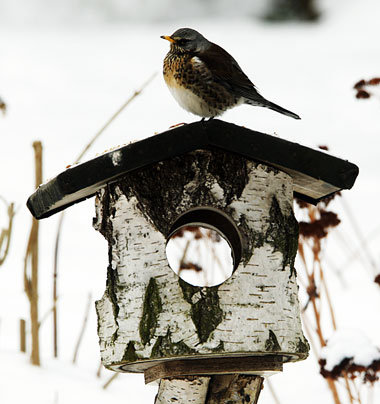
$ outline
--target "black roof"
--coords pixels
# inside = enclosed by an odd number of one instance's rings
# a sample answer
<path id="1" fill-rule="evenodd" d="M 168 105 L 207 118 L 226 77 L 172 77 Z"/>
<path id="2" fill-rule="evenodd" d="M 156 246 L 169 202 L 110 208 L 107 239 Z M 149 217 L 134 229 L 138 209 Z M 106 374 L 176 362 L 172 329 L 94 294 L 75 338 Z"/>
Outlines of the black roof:
<path id="1" fill-rule="evenodd" d="M 48 217 L 76 203 L 93 196 L 102 186 L 115 180 L 133 170 L 198 149 L 211 149 L 215 148 L 239 154 L 251 160 L 276 167 L 292 176 L 295 195 L 308 202 L 315 203 L 337 191 L 352 188 L 358 173 L 358 167 L 350 162 L 334 157 L 324 152 L 316 150 L 272 136 L 219 120 L 215 119 L 205 122 L 197 122 L 179 127 L 111 151 L 84 163 L 70 167 L 53 179 L 39 187 L 28 199 L 27 205 L 33 216 L 39 219 Z"/>

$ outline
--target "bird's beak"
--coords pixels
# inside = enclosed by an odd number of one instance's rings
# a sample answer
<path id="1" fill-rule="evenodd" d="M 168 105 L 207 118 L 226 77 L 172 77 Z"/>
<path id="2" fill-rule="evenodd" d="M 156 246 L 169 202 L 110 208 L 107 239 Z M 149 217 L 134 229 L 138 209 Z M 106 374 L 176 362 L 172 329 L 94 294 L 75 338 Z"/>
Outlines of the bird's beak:
<path id="1" fill-rule="evenodd" d="M 167 40 L 172 43 L 173 43 L 177 42 L 172 38 L 169 36 L 160 36 L 160 38 Z"/>

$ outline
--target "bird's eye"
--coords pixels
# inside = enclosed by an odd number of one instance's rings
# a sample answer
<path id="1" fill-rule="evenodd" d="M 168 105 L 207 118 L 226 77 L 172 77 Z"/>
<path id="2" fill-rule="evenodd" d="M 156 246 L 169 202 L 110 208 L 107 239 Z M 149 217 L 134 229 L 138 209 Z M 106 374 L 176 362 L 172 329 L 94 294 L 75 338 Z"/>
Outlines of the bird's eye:
<path id="1" fill-rule="evenodd" d="M 177 43 L 178 45 L 182 46 L 186 45 L 189 41 L 188 39 L 182 38 L 178 40 Z"/>

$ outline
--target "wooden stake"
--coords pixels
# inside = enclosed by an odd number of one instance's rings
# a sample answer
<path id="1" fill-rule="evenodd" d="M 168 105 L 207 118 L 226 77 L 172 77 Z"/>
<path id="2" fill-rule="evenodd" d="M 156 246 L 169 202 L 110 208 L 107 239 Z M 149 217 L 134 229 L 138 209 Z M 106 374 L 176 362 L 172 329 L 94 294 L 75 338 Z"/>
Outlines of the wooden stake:
<path id="1" fill-rule="evenodd" d="M 24 319 L 20 319 L 20 352 L 26 353 L 26 322 Z"/>

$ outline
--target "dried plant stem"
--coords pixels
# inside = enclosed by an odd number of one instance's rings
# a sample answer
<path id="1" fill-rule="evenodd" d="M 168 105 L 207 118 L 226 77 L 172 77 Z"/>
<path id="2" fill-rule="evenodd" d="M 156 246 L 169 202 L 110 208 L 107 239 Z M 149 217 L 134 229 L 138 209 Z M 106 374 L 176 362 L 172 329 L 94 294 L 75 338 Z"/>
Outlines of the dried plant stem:
<path id="1" fill-rule="evenodd" d="M 317 307 L 315 297 L 311 297 L 311 301 L 314 313 L 316 324 L 316 328 L 315 330 L 318 336 L 320 343 L 321 347 L 327 346 L 326 345 L 326 343 L 322 333 L 320 318 L 320 313 Z"/>
<path id="2" fill-rule="evenodd" d="M 58 230 L 56 236 L 54 254 L 53 277 L 53 354 L 56 359 L 58 356 L 58 325 L 57 320 L 58 315 L 57 310 L 57 302 L 58 298 L 57 293 L 58 266 L 58 259 L 60 236 L 60 231 L 64 217 L 64 213 L 62 212 L 59 219 L 58 226 Z"/>
<path id="3" fill-rule="evenodd" d="M 347 203 L 345 202 L 344 198 L 340 198 L 340 200 L 345 211 L 347 215 L 351 222 L 351 224 L 354 230 L 354 235 L 355 233 L 358 238 L 361 246 L 361 248 L 364 252 L 373 271 L 373 274 L 376 274 L 378 271 L 375 260 L 372 256 L 367 244 L 368 244 L 365 239 L 361 230 L 361 228 L 358 224 L 355 217 Z"/>
<path id="4" fill-rule="evenodd" d="M 7 211 L 8 217 L 8 226 L 6 229 L 2 229 L 0 235 L 0 253 L 1 253 L 3 245 L 4 241 L 5 242 L 5 246 L 2 254 L 0 254 L 0 266 L 3 264 L 8 254 L 9 250 L 10 243 L 11 237 L 12 232 L 13 220 L 15 213 L 14 207 L 14 203 L 7 204 L 5 200 L 1 197 L 0 199 L 4 201 L 8 207 Z"/>
<path id="5" fill-rule="evenodd" d="M 349 381 L 347 375 L 345 374 L 344 376 L 345 384 L 349 399 L 351 404 L 354 404 L 354 397 L 352 395 L 351 390 L 349 385 Z"/>
<path id="6" fill-rule="evenodd" d="M 89 293 L 88 298 L 87 304 L 81 330 L 80 332 L 74 352 L 72 363 L 75 364 L 76 362 L 79 350 L 87 324 L 89 313 L 91 305 L 92 298 L 91 293 Z"/>
<path id="7" fill-rule="evenodd" d="M 118 116 L 137 96 L 141 94 L 141 93 L 150 83 L 154 78 L 158 74 L 155 71 L 151 76 L 139 89 L 134 92 L 132 96 L 129 97 L 123 104 L 108 120 L 102 127 L 93 137 L 78 156 L 76 162 L 80 161 L 85 154 L 99 137 L 108 127 Z"/>
<path id="8" fill-rule="evenodd" d="M 60 217 L 57 228 L 55 243 L 54 258 L 53 281 L 53 324 L 54 346 L 54 357 L 58 357 L 58 342 L 57 319 L 57 289 L 58 267 L 58 256 L 60 241 L 60 236 L 62 229 L 64 216 L 65 212 L 63 211 L 60 215 Z M 85 154 L 91 147 L 94 143 L 100 136 L 118 116 L 136 97 L 142 93 L 142 92 L 154 78 L 158 72 L 155 72 L 145 83 L 128 98 L 125 102 L 107 121 L 93 137 L 84 148 L 77 157 L 75 161 L 80 161 Z"/>
<path id="9" fill-rule="evenodd" d="M 312 245 L 309 246 L 313 254 L 313 262 L 311 272 L 308 268 L 303 245 L 307 243 L 305 239 L 300 239 L 299 246 L 299 255 L 303 264 L 308 282 L 307 290 L 312 307 L 315 320 L 315 331 L 318 337 L 321 348 L 322 347 L 326 346 L 326 341 L 323 335 L 321 323 L 321 313 L 316 302 L 319 298 L 315 281 L 315 274 L 318 267 L 321 282 L 324 282 L 323 272 L 320 260 L 321 245 L 320 240 L 315 237 L 314 236 Z M 331 379 L 325 379 L 333 396 L 334 402 L 336 404 L 341 404 L 341 403 L 335 382 Z M 312 207 L 309 207 L 308 212 L 310 222 L 314 222 L 316 219 L 316 209 Z M 332 314 L 333 323 L 335 327 L 335 317 L 333 313 L 331 302 L 328 297 L 330 310 Z M 327 288 L 325 286 L 326 296 L 328 295 Z M 309 327 L 306 331 L 310 334 Z"/>
<path id="10" fill-rule="evenodd" d="M 356 399 L 358 403 L 359 404 L 363 403 L 362 402 L 360 396 L 360 392 L 358 387 L 356 383 L 355 384 L 355 380 L 351 380 L 351 382 L 355 390 L 356 395 Z M 372 388 L 373 388 L 373 386 L 369 387 Z M 370 401 L 369 399 L 368 401 Z M 350 379 L 349 380 L 350 382 Z"/>
<path id="11" fill-rule="evenodd" d="M 54 309 L 54 307 L 52 307 L 44 314 L 39 322 L 39 327 L 41 327 L 41 326 L 46 320 L 53 311 Z"/>
<path id="12" fill-rule="evenodd" d="M 186 243 L 185 248 L 184 248 L 182 256 L 180 260 L 178 272 L 178 276 L 180 276 L 181 272 L 185 262 L 186 262 L 186 258 L 187 252 L 189 248 L 191 242 L 189 239 Z"/>
<path id="13" fill-rule="evenodd" d="M 327 284 L 325 280 L 323 271 L 320 260 L 318 259 L 319 269 L 321 284 L 323 286 L 327 301 L 329 308 L 331 319 L 334 330 L 338 329 L 337 328 L 335 316 L 332 303 L 328 289 Z"/>
<path id="14" fill-rule="evenodd" d="M 102 363 L 100 360 L 99 365 L 96 373 L 96 377 L 99 378 L 100 378 L 102 369 L 103 367 Z"/>
<path id="15" fill-rule="evenodd" d="M 120 373 L 114 373 L 103 386 L 103 389 L 105 389 L 118 377 Z"/>
<path id="16" fill-rule="evenodd" d="M 317 347 L 315 343 L 313 333 L 312 335 L 311 327 L 309 324 L 309 320 L 306 314 L 306 312 L 303 312 L 302 315 L 303 325 L 305 329 L 308 339 L 312 349 L 311 350 L 315 356 L 315 357 L 317 361 L 319 360 Z"/>
<path id="17" fill-rule="evenodd" d="M 34 217 L 32 220 L 32 227 L 30 233 L 24 260 L 24 288 L 30 304 L 30 310 L 31 328 L 32 340 L 31 363 L 38 366 L 40 365 L 39 348 L 39 332 L 38 309 L 38 237 L 39 223 Z M 33 145 L 35 156 L 35 187 L 37 188 L 42 182 L 42 143 L 36 140 Z M 29 277 L 27 271 L 29 258 L 31 262 L 31 276 Z"/>
<path id="18" fill-rule="evenodd" d="M 4 116 L 6 114 L 7 106 L 6 104 L 0 96 L 0 109 L 2 112 Z"/>

